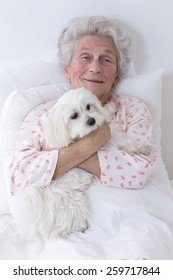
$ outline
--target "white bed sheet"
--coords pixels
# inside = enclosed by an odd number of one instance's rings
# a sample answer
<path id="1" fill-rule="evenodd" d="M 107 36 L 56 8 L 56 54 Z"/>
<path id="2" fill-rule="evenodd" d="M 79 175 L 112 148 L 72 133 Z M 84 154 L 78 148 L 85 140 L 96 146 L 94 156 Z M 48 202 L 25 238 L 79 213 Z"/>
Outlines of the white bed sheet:
<path id="1" fill-rule="evenodd" d="M 165 175 L 166 171 L 163 163 L 161 160 L 155 171 L 143 189 L 134 191 L 135 190 L 122 189 L 111 187 L 103 187 L 98 184 L 93 184 L 88 191 L 88 195 L 90 203 L 89 228 L 83 233 L 75 233 L 65 240 L 61 239 L 44 241 L 41 251 L 37 251 L 39 247 L 37 243 L 32 243 L 21 240 L 17 234 L 10 214 L 5 214 L 0 216 L 0 259 L 39 259 L 41 260 L 50 259 L 70 260 L 83 259 L 173 259 L 173 191 L 169 181 Z M 1 184 L 3 184 L 2 177 L 1 178 Z M 160 179 L 157 178 L 160 173 Z"/>

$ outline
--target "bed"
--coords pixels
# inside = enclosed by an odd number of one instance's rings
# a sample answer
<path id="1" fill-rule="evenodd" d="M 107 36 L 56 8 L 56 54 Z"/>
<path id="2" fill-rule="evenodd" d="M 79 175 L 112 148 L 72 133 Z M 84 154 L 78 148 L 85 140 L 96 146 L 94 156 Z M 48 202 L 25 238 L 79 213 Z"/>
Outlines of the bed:
<path id="1" fill-rule="evenodd" d="M 117 88 L 117 94 L 131 95 L 142 99 L 147 105 L 152 115 L 154 127 L 153 134 L 157 145 L 159 156 L 159 160 L 156 168 L 147 182 L 143 189 L 137 190 L 121 189 L 109 186 L 105 187 L 101 187 L 98 183 L 94 183 L 87 192 L 90 203 L 90 209 L 88 222 L 89 228 L 83 233 L 77 233 L 70 235 L 67 239 L 45 240 L 41 251 L 36 250 L 34 243 L 21 240 L 16 233 L 16 229 L 10 211 L 10 191 L 8 187 L 6 176 L 6 170 L 10 158 L 14 152 L 18 130 L 25 115 L 33 108 L 43 102 L 55 99 L 59 96 L 61 89 L 66 90 L 69 86 L 63 75 L 57 65 L 56 55 L 52 53 L 46 57 L 24 63 L 18 67 L 14 67 L 4 73 L 1 77 L 1 81 L 8 81 L 8 96 L 3 97 L 5 101 L 2 107 L 0 125 L 0 145 L 1 149 L 0 168 L 0 260 L 7 260 L 30 259 L 37 260 L 110 260 L 145 259 L 150 260 L 173 259 L 173 189 L 162 157 L 161 138 L 162 131 L 161 127 L 162 109 L 162 89 L 163 69 L 157 69 L 146 74 L 136 75 L 131 72 L 128 78 L 120 82 Z M 5 90 L 4 83 L 1 87 L 1 91 Z"/>

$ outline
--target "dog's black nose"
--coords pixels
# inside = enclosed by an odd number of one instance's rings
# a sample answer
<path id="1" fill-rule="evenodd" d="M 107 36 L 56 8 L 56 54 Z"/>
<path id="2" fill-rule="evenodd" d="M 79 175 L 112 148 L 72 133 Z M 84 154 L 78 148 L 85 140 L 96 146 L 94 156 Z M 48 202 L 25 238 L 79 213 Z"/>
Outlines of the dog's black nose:
<path id="1" fill-rule="evenodd" d="M 87 124 L 91 126 L 95 125 L 96 121 L 95 120 L 93 117 L 91 117 L 87 120 Z"/>

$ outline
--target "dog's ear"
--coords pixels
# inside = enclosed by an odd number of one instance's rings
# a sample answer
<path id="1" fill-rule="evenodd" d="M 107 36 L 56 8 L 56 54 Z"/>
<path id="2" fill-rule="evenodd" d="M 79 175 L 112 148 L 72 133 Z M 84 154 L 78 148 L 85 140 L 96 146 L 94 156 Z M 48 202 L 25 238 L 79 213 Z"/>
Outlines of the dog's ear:
<path id="1" fill-rule="evenodd" d="M 111 122 L 109 121 L 111 120 L 113 115 L 117 112 L 117 108 L 116 104 L 112 101 L 111 101 L 107 103 L 103 106 L 99 100 L 98 100 L 96 96 L 97 101 L 96 99 L 95 101 L 95 105 L 97 109 L 100 113 L 100 114 L 104 116 L 104 118 L 107 122 Z"/>
<path id="2" fill-rule="evenodd" d="M 111 102 L 106 103 L 104 107 L 105 113 L 105 117 L 106 121 L 110 122 L 111 118 L 112 120 L 113 115 L 115 115 L 117 111 L 117 107 L 115 103 L 113 101 L 109 101 Z"/>
<path id="3" fill-rule="evenodd" d="M 58 106 L 54 106 L 49 112 L 46 121 L 44 129 L 44 137 L 47 145 L 53 148 L 61 148 L 69 145 L 71 141 L 65 122 L 64 117 L 64 113 L 62 108 L 58 108 Z"/>

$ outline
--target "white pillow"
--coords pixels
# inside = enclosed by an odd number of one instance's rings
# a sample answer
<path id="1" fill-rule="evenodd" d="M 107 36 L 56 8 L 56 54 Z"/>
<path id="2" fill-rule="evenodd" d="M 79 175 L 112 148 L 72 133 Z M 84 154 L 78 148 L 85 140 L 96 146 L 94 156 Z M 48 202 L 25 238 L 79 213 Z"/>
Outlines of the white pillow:
<path id="1" fill-rule="evenodd" d="M 61 69 L 59 68 L 58 64 L 58 60 L 56 55 L 49 55 L 51 56 L 36 60 L 28 62 L 24 62 L 23 64 L 14 65 L 8 68 L 1 70 L 0 75 L 0 112 L 1 112 L 4 102 L 8 96 L 11 92 L 16 90 L 27 89 L 33 87 L 50 84 L 59 82 L 63 82 L 66 80 Z"/>

